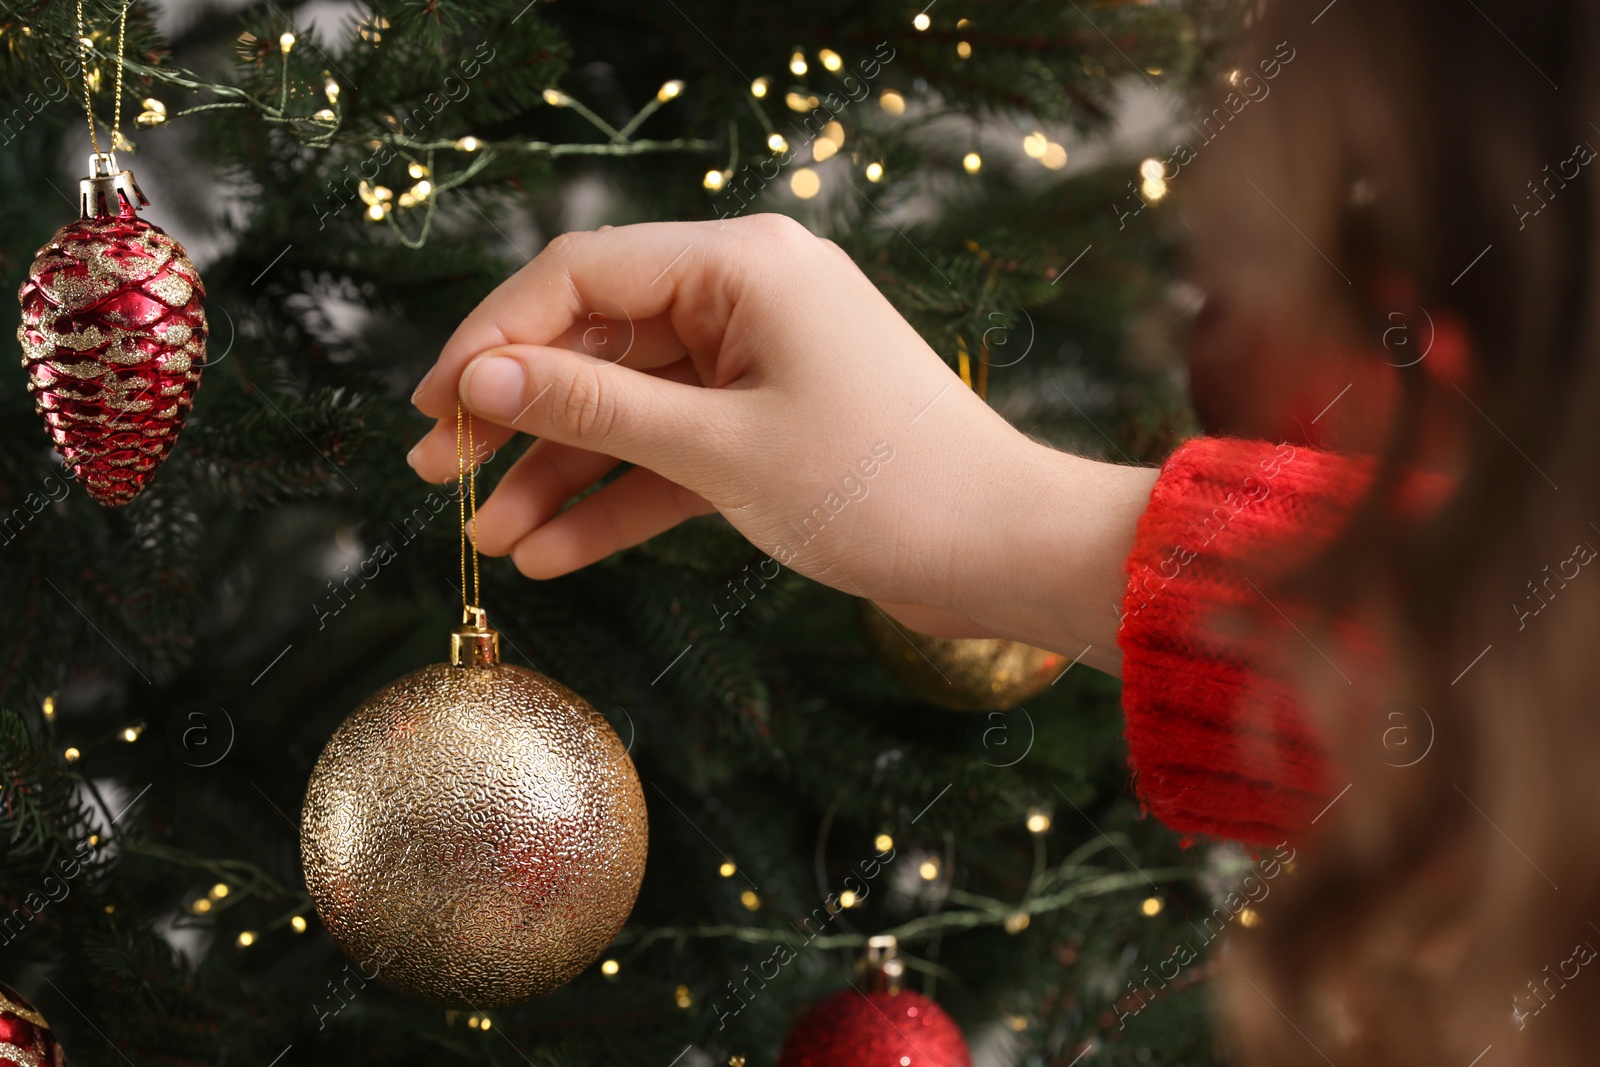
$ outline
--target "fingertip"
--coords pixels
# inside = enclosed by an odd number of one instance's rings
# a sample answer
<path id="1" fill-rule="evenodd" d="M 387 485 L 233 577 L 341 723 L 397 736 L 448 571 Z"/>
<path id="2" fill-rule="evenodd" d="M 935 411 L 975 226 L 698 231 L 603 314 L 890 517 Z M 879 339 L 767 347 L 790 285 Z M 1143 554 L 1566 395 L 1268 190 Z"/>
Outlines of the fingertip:
<path id="1" fill-rule="evenodd" d="M 505 422 L 513 421 L 523 408 L 522 398 L 526 388 L 527 374 L 522 362 L 506 355 L 488 354 L 474 359 L 464 370 L 460 381 L 459 394 L 463 404 L 474 413 L 489 419 Z"/>
<path id="2" fill-rule="evenodd" d="M 521 533 L 506 519 L 503 495 L 496 492 L 479 509 L 473 521 L 475 525 L 473 530 L 474 542 L 479 553 L 485 556 L 496 558 L 510 555 Z"/>
<path id="3" fill-rule="evenodd" d="M 407 454 L 407 462 L 422 479 L 433 484 L 446 484 L 458 476 L 462 460 L 458 453 L 459 443 L 456 435 L 457 425 L 453 410 L 449 417 L 437 420 L 432 427 Z M 492 424 L 473 422 L 473 442 L 478 466 L 489 463 L 503 446 L 516 435 L 513 429 Z"/>
<path id="4" fill-rule="evenodd" d="M 420 478 L 429 483 L 442 484 L 456 475 L 456 460 L 452 449 L 447 452 L 444 446 L 450 442 L 443 441 L 436 426 L 412 447 L 406 457 L 406 461 Z"/>
<path id="5" fill-rule="evenodd" d="M 446 377 L 439 373 L 439 366 L 437 362 L 424 376 L 414 390 L 410 402 L 415 409 L 427 417 L 440 420 L 453 417 L 457 401 Z"/>
<path id="6" fill-rule="evenodd" d="M 424 374 L 424 375 L 415 388 L 411 396 L 411 402 L 415 407 L 422 396 L 435 376 L 437 369 L 437 363 Z"/>
<path id="7" fill-rule="evenodd" d="M 537 581 L 545 581 L 559 576 L 565 572 L 551 568 L 545 560 L 514 549 L 511 555 L 514 564 L 519 573 L 529 579 Z"/>
<path id="8" fill-rule="evenodd" d="M 518 571 L 528 578 L 541 581 L 558 577 L 575 569 L 573 565 L 562 566 L 560 558 L 563 554 L 551 536 L 559 537 L 559 524 L 554 528 L 542 526 L 524 535 L 511 550 L 511 557 Z"/>

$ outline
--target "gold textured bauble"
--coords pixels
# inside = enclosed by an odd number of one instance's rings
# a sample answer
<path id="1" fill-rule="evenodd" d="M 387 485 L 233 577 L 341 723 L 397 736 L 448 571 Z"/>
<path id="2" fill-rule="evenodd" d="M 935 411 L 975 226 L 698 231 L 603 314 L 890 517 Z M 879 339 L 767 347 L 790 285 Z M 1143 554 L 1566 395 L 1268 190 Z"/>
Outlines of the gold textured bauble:
<path id="1" fill-rule="evenodd" d="M 868 643 L 887 670 L 916 697 L 948 710 L 976 712 L 1009 710 L 1045 690 L 1069 664 L 1066 656 L 1005 638 L 940 638 L 917 633 L 894 622 L 869 601 L 862 601 L 861 616 Z"/>
<path id="2" fill-rule="evenodd" d="M 452 663 L 421 668 L 381 690 L 352 712 L 330 738 L 312 773 L 302 813 L 301 848 L 306 883 L 323 924 L 365 975 L 410 996 L 449 1007 L 488 1008 L 551 992 L 574 978 L 607 947 L 630 914 L 641 884 L 647 853 L 647 815 L 639 776 L 613 728 L 576 693 L 534 671 L 498 662 L 498 636 L 473 608 L 472 622 L 454 634 Z"/>

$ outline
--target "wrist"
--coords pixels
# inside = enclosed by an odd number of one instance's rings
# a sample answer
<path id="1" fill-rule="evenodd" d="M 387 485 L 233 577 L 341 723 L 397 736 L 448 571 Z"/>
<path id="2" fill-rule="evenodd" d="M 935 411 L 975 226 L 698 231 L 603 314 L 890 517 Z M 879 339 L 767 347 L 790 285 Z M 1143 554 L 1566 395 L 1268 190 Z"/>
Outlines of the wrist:
<path id="1" fill-rule="evenodd" d="M 954 565 L 953 608 L 985 631 L 1056 651 L 1114 674 L 1121 664 L 1116 634 L 1126 582 L 1125 563 L 1134 546 L 1137 523 L 1146 508 L 1159 470 L 1097 461 L 1059 451 L 1018 434 L 982 495 L 977 531 Z"/>

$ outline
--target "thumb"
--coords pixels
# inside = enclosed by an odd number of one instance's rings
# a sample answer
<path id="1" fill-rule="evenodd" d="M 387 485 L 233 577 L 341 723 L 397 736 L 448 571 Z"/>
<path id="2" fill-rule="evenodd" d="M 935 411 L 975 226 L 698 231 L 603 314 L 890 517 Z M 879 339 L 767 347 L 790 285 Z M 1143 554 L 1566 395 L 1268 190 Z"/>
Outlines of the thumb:
<path id="1" fill-rule="evenodd" d="M 715 439 L 731 442 L 739 437 L 728 428 L 735 416 L 735 398 L 725 391 L 684 384 L 565 349 L 521 344 L 491 348 L 467 365 L 460 380 L 460 397 L 466 409 L 484 420 L 553 441 L 612 456 L 649 469 L 699 492 L 718 462 L 735 473 Z"/>

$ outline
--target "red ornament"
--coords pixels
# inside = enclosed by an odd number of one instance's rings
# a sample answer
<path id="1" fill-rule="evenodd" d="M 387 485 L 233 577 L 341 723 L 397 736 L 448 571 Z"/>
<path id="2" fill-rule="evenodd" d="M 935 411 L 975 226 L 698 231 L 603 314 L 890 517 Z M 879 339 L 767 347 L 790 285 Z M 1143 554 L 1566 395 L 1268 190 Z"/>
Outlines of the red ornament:
<path id="1" fill-rule="evenodd" d="M 0 982 L 0 1067 L 66 1067 L 66 1057 L 43 1016 L 24 998 L 8 986 Z"/>
<path id="2" fill-rule="evenodd" d="M 833 995 L 813 1007 L 790 1031 L 778 1060 L 778 1067 L 971 1067 L 971 1056 L 959 1027 L 937 1003 L 913 991 L 861 993 L 853 989 Z"/>
<path id="3" fill-rule="evenodd" d="M 91 155 L 91 176 L 80 183 L 81 218 L 62 228 L 37 255 L 18 294 L 22 312 L 18 335 L 32 395 L 56 449 L 95 501 L 112 506 L 129 503 L 145 487 L 172 448 L 189 411 L 205 360 L 204 287 L 180 243 L 136 214 L 147 202 L 130 172 L 117 170 L 110 154 Z"/>

